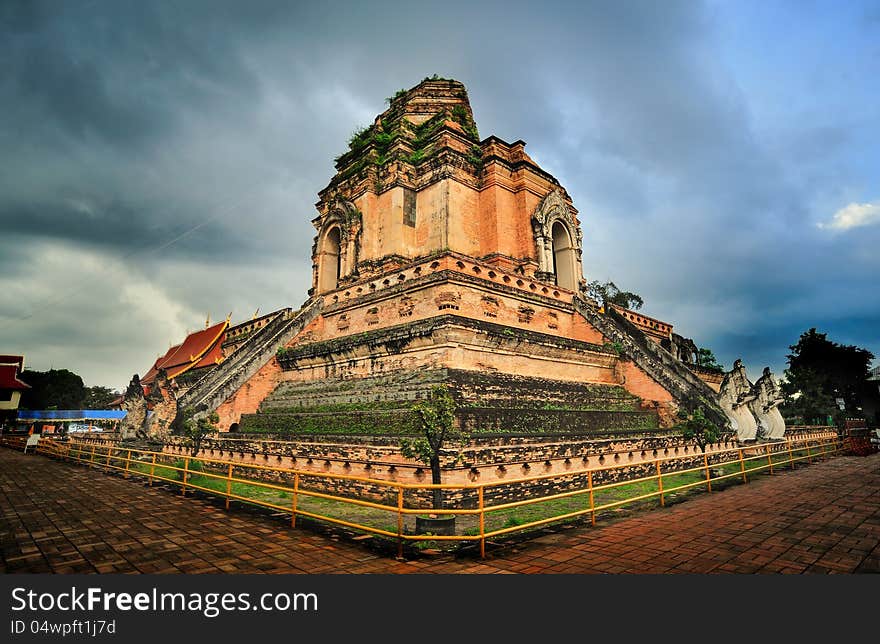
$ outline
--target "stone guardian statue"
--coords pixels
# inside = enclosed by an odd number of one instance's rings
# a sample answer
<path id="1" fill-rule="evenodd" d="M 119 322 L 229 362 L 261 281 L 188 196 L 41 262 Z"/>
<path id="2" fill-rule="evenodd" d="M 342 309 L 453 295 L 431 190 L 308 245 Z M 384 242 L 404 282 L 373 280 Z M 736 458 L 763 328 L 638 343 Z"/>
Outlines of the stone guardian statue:
<path id="1" fill-rule="evenodd" d="M 732 427 L 736 432 L 739 441 L 756 440 L 758 428 L 758 423 L 750 405 L 756 400 L 757 395 L 752 384 L 748 379 L 742 361 L 738 358 L 734 363 L 732 370 L 726 374 L 720 386 L 719 399 L 719 405 L 729 418 Z"/>
<path id="2" fill-rule="evenodd" d="M 754 400 L 750 403 L 750 407 L 756 417 L 765 437 L 772 440 L 779 440 L 783 438 L 785 433 L 785 422 L 777 407 L 784 401 L 779 388 L 770 371 L 769 367 L 765 367 L 762 376 L 756 382 L 754 386 L 755 394 Z"/>

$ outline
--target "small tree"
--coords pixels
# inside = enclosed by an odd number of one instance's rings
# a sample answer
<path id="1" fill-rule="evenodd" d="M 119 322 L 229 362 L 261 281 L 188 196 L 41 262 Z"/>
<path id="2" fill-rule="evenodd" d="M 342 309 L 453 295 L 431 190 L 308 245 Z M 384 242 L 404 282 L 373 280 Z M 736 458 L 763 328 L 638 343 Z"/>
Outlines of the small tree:
<path id="1" fill-rule="evenodd" d="M 700 448 L 703 453 L 705 453 L 706 446 L 717 441 L 721 438 L 722 434 L 721 430 L 705 416 L 702 406 L 698 408 L 690 415 L 680 411 L 679 416 L 682 420 L 677 426 L 685 440 L 693 440 Z"/>
<path id="2" fill-rule="evenodd" d="M 82 403 L 83 409 L 104 409 L 109 407 L 110 403 L 116 399 L 120 394 L 116 391 L 108 387 L 100 386 L 85 387 L 85 397 Z"/>
<path id="3" fill-rule="evenodd" d="M 402 439 L 400 445 L 403 455 L 417 460 L 430 466 L 433 484 L 441 484 L 440 452 L 446 442 L 460 438 L 462 433 L 454 427 L 454 418 L 455 402 L 445 385 L 438 385 L 432 388 L 430 399 L 416 404 L 411 408 L 417 415 L 422 436 L 412 439 Z M 433 507 L 437 509 L 442 508 L 442 489 L 434 489 L 433 500 Z"/>
<path id="4" fill-rule="evenodd" d="M 604 306 L 611 304 L 615 304 L 624 308 L 632 310 L 637 310 L 641 308 L 644 303 L 643 299 L 636 293 L 620 290 L 613 281 L 609 281 L 603 284 L 595 280 L 590 282 L 586 286 L 586 290 L 588 295 L 597 300 Z"/>
<path id="5" fill-rule="evenodd" d="M 192 419 L 194 414 L 192 410 L 188 408 L 184 413 L 183 428 L 183 435 L 188 439 L 191 449 L 191 456 L 197 456 L 201 448 L 201 444 L 206 436 L 217 431 L 216 425 L 219 421 L 219 415 L 215 412 L 211 412 L 207 417 L 203 417 L 196 420 Z"/>
<path id="6" fill-rule="evenodd" d="M 696 361 L 698 366 L 720 372 L 724 370 L 722 365 L 718 362 L 712 350 L 708 348 L 699 348 L 696 357 Z"/>

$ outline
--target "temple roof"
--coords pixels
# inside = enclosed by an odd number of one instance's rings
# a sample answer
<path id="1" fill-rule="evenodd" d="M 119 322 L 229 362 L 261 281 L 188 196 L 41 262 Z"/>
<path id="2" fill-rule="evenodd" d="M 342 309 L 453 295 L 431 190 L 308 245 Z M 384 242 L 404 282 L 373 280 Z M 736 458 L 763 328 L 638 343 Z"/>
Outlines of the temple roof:
<path id="1" fill-rule="evenodd" d="M 199 362 L 191 368 L 197 369 L 205 367 L 214 366 L 222 362 L 223 358 L 222 347 L 221 349 L 222 339 L 221 341 L 215 342 L 211 348 L 204 354 Z"/>
<path id="2" fill-rule="evenodd" d="M 141 384 L 151 383 L 155 378 L 163 363 L 164 363 L 182 346 L 179 344 L 170 347 L 166 353 L 158 358 L 151 368 L 147 372 L 141 380 Z"/>
<path id="3" fill-rule="evenodd" d="M 24 357 L 12 355 L 0 355 L 0 389 L 11 390 L 20 390 L 29 389 L 31 386 L 18 379 L 18 373 L 23 369 L 24 363 Z"/>
<path id="4" fill-rule="evenodd" d="M 222 361 L 221 345 L 230 321 L 227 319 L 219 323 L 188 335 L 181 344 L 171 347 L 164 355 L 159 358 L 141 380 L 142 384 L 148 385 L 153 382 L 160 369 L 164 369 L 169 379 L 173 379 L 191 369 L 206 366 L 213 366 Z"/>
<path id="5" fill-rule="evenodd" d="M 17 378 L 17 373 L 18 370 L 16 365 L 0 365 L 0 389 L 23 390 L 31 387 Z"/>
<path id="6" fill-rule="evenodd" d="M 0 365 L 7 365 L 14 364 L 18 365 L 19 370 L 24 370 L 24 357 L 19 355 L 0 355 Z"/>

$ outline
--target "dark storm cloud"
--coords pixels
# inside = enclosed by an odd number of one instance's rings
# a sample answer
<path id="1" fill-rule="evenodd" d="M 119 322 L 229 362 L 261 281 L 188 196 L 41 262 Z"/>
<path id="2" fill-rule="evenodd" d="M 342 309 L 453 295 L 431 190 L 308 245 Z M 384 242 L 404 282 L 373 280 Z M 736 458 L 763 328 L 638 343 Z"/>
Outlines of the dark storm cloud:
<path id="1" fill-rule="evenodd" d="M 218 98 L 219 91 L 226 83 L 246 88 L 247 74 L 222 47 L 211 52 L 208 39 L 192 39 L 175 24 L 172 17 L 152 3 L 24 3 L 19 4 L 18 14 L 31 12 L 27 18 L 11 19 L 2 39 L 8 91 L 14 93 L 20 113 L 28 110 L 35 122 L 58 129 L 57 134 L 90 143 L 107 143 L 123 147 L 154 144 L 163 137 L 173 134 L 176 111 L 184 107 L 194 109 Z M 16 14 L 15 5 L 9 12 Z"/>
<path id="2" fill-rule="evenodd" d="M 253 152 L 234 147 L 227 158 L 207 158 L 210 150 L 201 158 L 192 158 L 191 150 L 234 135 L 243 139 L 261 97 L 257 77 L 245 64 L 240 43 L 252 34 L 240 32 L 247 11 L 213 4 L 114 2 L 110 3 L 25 3 L 8 6 L 0 38 L 0 60 L 5 61 L 5 81 L 0 88 L 0 99 L 12 116 L 0 126 L 5 152 L 0 181 L 0 222 L 22 234 L 113 246 L 124 255 L 133 248 L 157 246 L 174 238 L 178 228 L 197 226 L 242 196 L 244 185 L 259 183 L 260 157 L 233 159 L 235 152 Z M 244 218 L 239 216 L 226 231 L 208 228 L 213 253 L 234 245 L 246 254 L 248 236 L 239 234 Z M 183 243 L 172 251 L 189 256 L 200 247 Z M 252 19 L 249 26 L 257 29 L 261 23 Z"/>
<path id="3" fill-rule="evenodd" d="M 441 5 L 391 2 L 8 2 L 0 6 L 0 147 L 0 227 L 0 268 L 14 262 L 16 305 L 0 311 L 0 339 L 5 347 L 63 346 L 73 337 L 81 352 L 65 346 L 64 360 L 85 360 L 94 384 L 124 385 L 129 375 L 210 312 L 216 318 L 234 310 L 234 320 L 302 302 L 309 284 L 315 194 L 325 186 L 351 132 L 384 109 L 386 97 L 435 73 L 465 81 L 481 134 L 528 141 L 531 156 L 566 185 L 581 213 L 585 236 L 584 267 L 587 278 L 612 279 L 646 297 L 646 312 L 669 320 L 729 363 L 747 349 L 754 359 L 776 347 L 774 370 L 811 316 L 829 306 L 839 321 L 849 311 L 869 321 L 880 307 L 867 285 L 877 270 L 878 227 L 835 236 L 814 226 L 854 198 L 845 190 L 862 132 L 837 116 L 784 131 L 758 123 L 751 91 L 724 60 L 719 44 L 719 7 L 695 2 L 580 3 L 446 2 Z M 109 346 L 119 355 L 105 364 L 98 357 Z M 851 342 L 871 340 L 854 325 Z M 99 313 L 99 327 L 87 319 Z"/>

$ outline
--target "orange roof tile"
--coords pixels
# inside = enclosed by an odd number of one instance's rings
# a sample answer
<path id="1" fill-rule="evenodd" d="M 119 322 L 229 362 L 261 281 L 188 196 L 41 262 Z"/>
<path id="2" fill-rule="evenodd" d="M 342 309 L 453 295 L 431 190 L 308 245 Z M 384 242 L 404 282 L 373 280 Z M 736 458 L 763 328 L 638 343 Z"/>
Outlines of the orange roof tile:
<path id="1" fill-rule="evenodd" d="M 193 369 L 197 369 L 205 367 L 213 367 L 223 361 L 222 346 L 221 348 L 222 341 L 220 341 L 215 343 L 209 351 L 205 353 L 199 362 L 192 367 Z"/>
<path id="2" fill-rule="evenodd" d="M 154 381 L 159 369 L 165 369 L 169 379 L 173 379 L 198 365 L 205 366 L 217 364 L 217 357 L 223 358 L 219 348 L 229 324 L 228 319 L 205 329 L 189 334 L 181 344 L 171 348 L 165 355 L 158 359 L 154 365 L 140 381 L 145 384 L 149 384 Z M 207 356 L 210 362 L 202 363 Z"/>
<path id="3" fill-rule="evenodd" d="M 148 384 L 154 381 L 157 374 L 162 365 L 179 349 L 181 345 L 175 345 L 170 347 L 166 353 L 158 358 L 140 381 L 143 384 Z"/>

